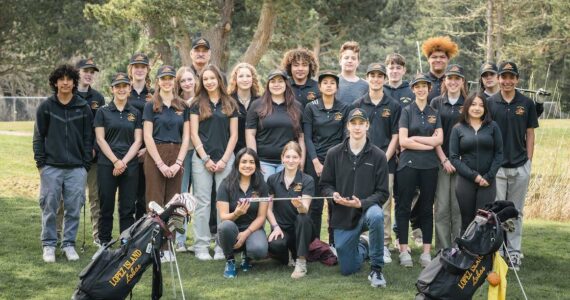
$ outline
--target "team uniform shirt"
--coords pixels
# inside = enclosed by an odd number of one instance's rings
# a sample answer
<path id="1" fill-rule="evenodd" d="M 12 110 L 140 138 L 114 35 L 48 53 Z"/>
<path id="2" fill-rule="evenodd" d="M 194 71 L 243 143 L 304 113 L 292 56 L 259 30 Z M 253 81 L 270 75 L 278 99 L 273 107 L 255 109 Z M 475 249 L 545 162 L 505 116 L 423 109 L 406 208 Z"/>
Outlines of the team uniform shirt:
<path id="1" fill-rule="evenodd" d="M 239 185 L 234 193 L 232 193 L 228 185 L 228 180 L 224 178 L 217 192 L 217 201 L 222 202 L 229 202 L 229 213 L 234 212 L 238 204 L 240 198 L 268 197 L 268 188 L 265 182 L 261 179 L 261 184 L 258 190 L 254 190 L 252 186 L 250 185 L 245 193 L 239 187 Z M 246 230 L 257 217 L 259 206 L 259 202 L 250 202 L 250 206 L 246 214 L 239 217 L 234 221 L 240 232 Z"/>
<path id="2" fill-rule="evenodd" d="M 351 105 L 354 101 L 360 98 L 369 91 L 368 82 L 364 80 L 359 78 L 357 82 L 353 82 L 345 80 L 342 76 L 339 76 L 339 86 L 338 90 L 336 94 L 336 99 L 343 103 L 347 105 Z"/>
<path id="3" fill-rule="evenodd" d="M 503 160 L 502 167 L 509 168 L 516 168 L 524 165 L 528 159 L 528 155 L 526 147 L 526 130 L 529 128 L 537 128 L 539 127 L 536 109 L 533 101 L 516 90 L 514 99 L 509 104 L 504 100 L 500 92 L 494 95 L 488 99 L 488 107 L 491 114 L 492 118 L 498 125 L 501 130 L 503 141 Z"/>
<path id="4" fill-rule="evenodd" d="M 276 198 L 295 198 L 304 195 L 314 196 L 314 181 L 312 177 L 298 170 L 293 181 L 287 189 L 284 179 L 284 170 L 277 173 L 273 174 L 268 178 L 267 183 L 269 190 L 269 194 Z M 294 227 L 298 212 L 291 202 L 291 201 L 284 200 L 282 201 L 273 201 L 273 212 L 280 227 L 285 231 Z"/>
<path id="5" fill-rule="evenodd" d="M 449 102 L 448 95 L 444 95 L 435 98 L 431 100 L 430 106 L 438 111 L 441 119 L 444 138 L 442 148 L 446 156 L 449 156 L 449 142 L 452 129 L 459 120 L 461 112 L 463 111 L 464 97 L 460 96 L 456 103 L 452 104 Z"/>
<path id="6" fill-rule="evenodd" d="M 411 89 L 408 81 L 402 81 L 401 85 L 394 88 L 388 84 L 384 84 L 384 94 L 392 98 L 397 100 L 399 104 L 403 107 L 407 106 L 415 100 L 415 95 Z"/>
<path id="7" fill-rule="evenodd" d="M 229 118 L 222 110 L 222 102 L 220 101 L 215 105 L 209 100 L 210 108 L 213 114 L 209 118 L 199 122 L 199 128 L 198 130 L 199 136 L 205 151 L 213 161 L 219 161 L 223 156 L 226 150 L 230 136 L 230 118 L 238 118 L 238 112 L 236 109 Z M 196 115 L 200 116 L 199 106 L 199 102 L 195 102 L 190 109 L 190 114 Z"/>
<path id="8" fill-rule="evenodd" d="M 318 99 L 306 105 L 304 113 L 303 120 L 304 137 L 309 161 L 318 158 L 321 163 L 324 162 L 327 151 L 332 147 L 342 143 L 345 133 L 346 121 L 349 113 L 350 107 L 335 99 L 332 108 L 326 109 L 323 103 L 322 99 Z"/>
<path id="9" fill-rule="evenodd" d="M 131 105 L 127 103 L 122 111 L 118 110 L 114 102 L 110 102 L 109 104 L 100 108 L 94 120 L 93 128 L 103 127 L 105 134 L 105 140 L 108 144 L 116 157 L 120 160 L 125 156 L 135 140 L 135 129 L 142 129 L 142 118 L 138 110 Z M 103 153 L 98 160 L 98 164 L 111 166 L 114 164 Z M 133 158 L 128 164 L 135 164 L 139 161 Z"/>
<path id="10" fill-rule="evenodd" d="M 91 110 L 93 118 L 95 117 L 97 112 L 99 108 L 105 106 L 105 100 L 102 94 L 97 91 L 98 90 L 93 89 L 89 85 L 87 92 L 82 92 L 78 91 L 75 93 L 85 100 L 86 100 Z M 98 158 L 99 147 L 98 146 L 95 139 L 95 135 L 94 130 L 92 134 L 93 138 L 93 147 L 96 151 L 95 150 L 95 155 L 93 158 L 93 162 L 96 162 Z"/>
<path id="11" fill-rule="evenodd" d="M 181 144 L 182 140 L 184 122 L 189 121 L 189 111 L 187 107 L 182 110 L 177 110 L 172 106 L 168 107 L 162 103 L 162 111 L 158 112 L 153 112 L 153 102 L 149 102 L 145 104 L 143 115 L 143 121 L 152 122 L 153 124 L 153 138 L 156 144 L 162 144 L 166 143 Z"/>
<path id="12" fill-rule="evenodd" d="M 149 91 L 145 85 L 139 94 L 133 87 L 130 94 L 128 98 L 128 103 L 130 104 L 139 111 L 141 115 L 143 114 L 145 105 L 148 102 L 152 101 L 152 91 Z"/>
<path id="13" fill-rule="evenodd" d="M 232 96 L 235 100 L 238 106 L 238 139 L 235 148 L 234 153 L 236 153 L 241 149 L 246 147 L 245 133 L 246 125 L 245 127 L 246 122 L 246 118 L 248 109 L 239 101 L 237 93 L 232 94 Z M 250 100 L 249 108 L 253 102 L 259 98 L 255 98 Z"/>
<path id="14" fill-rule="evenodd" d="M 445 76 L 437 77 L 432 73 L 431 72 L 427 72 L 426 74 L 425 72 L 425 76 L 429 78 L 431 82 L 431 90 L 428 95 L 428 103 L 434 98 L 440 96 L 441 94 L 441 86 L 443 82 Z"/>
<path id="15" fill-rule="evenodd" d="M 450 160 L 460 175 L 472 181 L 479 175 L 489 182 L 493 180 L 502 163 L 503 157 L 503 145 L 500 127 L 493 121 L 486 124 L 482 124 L 478 131 L 468 124 L 463 123 L 459 123 L 453 127 L 450 138 Z"/>
<path id="16" fill-rule="evenodd" d="M 291 79 L 290 83 L 292 88 L 295 95 L 296 100 L 300 102 L 303 108 L 305 108 L 307 104 L 319 98 L 320 98 L 320 92 L 318 88 L 318 82 L 313 79 L 308 78 L 304 85 L 297 85 L 294 80 Z"/>
<path id="17" fill-rule="evenodd" d="M 389 197 L 388 184 L 388 168 L 385 154 L 382 150 L 375 146 L 368 140 L 363 148 L 358 155 L 354 155 L 349 145 L 349 137 L 344 142 L 330 149 L 326 157 L 324 167 L 320 181 L 320 185 L 323 196 L 332 197 L 333 193 L 337 192 L 343 197 L 347 197 L 351 198 L 353 195 L 359 198 L 361 202 L 361 207 L 357 208 L 349 207 L 337 204 L 332 200 L 332 213 L 330 221 L 330 226 L 335 229 L 342 229 L 347 230 L 355 228 L 360 219 L 371 206 L 376 205 L 382 207 Z"/>
<path id="18" fill-rule="evenodd" d="M 369 119 L 370 125 L 368 133 L 371 142 L 385 152 L 386 152 L 392 138 L 392 134 L 398 134 L 399 127 L 398 124 L 401 112 L 401 107 L 396 100 L 384 94 L 380 102 L 376 106 L 371 99 L 369 93 L 368 93 L 353 103 L 353 108 L 360 108 L 366 111 Z M 395 157 L 394 155 L 389 162 L 389 169 L 390 173 L 394 173 L 396 168 Z"/>
<path id="19" fill-rule="evenodd" d="M 427 104 L 422 112 L 415 101 L 413 103 L 403 109 L 400 117 L 399 128 L 408 128 L 408 137 L 417 136 L 431 137 L 437 128 L 442 128 L 441 119 L 437 111 L 428 105 Z M 438 167 L 439 163 L 435 150 L 419 150 L 405 149 L 400 155 L 397 171 L 407 167 L 418 169 L 430 169 Z"/>
<path id="20" fill-rule="evenodd" d="M 272 114 L 266 116 L 265 118 L 261 119 L 258 112 L 263 104 L 262 101 L 256 101 L 251 104 L 247 114 L 246 123 L 246 129 L 256 129 L 256 138 L 257 152 L 261 161 L 272 163 L 281 163 L 281 153 L 284 146 L 290 141 L 296 141 L 297 137 L 294 131 L 293 122 L 287 113 L 287 111 L 285 103 L 277 104 L 272 101 L 273 110 Z M 302 115 L 301 104 L 295 100 L 294 104 L 299 112 L 299 128 L 302 128 Z"/>

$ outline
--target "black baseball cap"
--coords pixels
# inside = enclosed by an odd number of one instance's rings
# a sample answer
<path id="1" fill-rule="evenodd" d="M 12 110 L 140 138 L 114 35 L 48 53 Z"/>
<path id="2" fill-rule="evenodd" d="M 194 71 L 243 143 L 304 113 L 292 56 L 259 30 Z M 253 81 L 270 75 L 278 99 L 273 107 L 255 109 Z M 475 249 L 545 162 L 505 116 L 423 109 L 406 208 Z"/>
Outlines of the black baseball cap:
<path id="1" fill-rule="evenodd" d="M 488 72 L 496 74 L 498 73 L 498 69 L 496 64 L 492 62 L 486 62 L 482 64 L 480 68 L 480 75 L 481 77 L 484 73 Z"/>
<path id="2" fill-rule="evenodd" d="M 208 49 L 210 49 L 210 44 L 208 40 L 200 37 L 201 38 L 197 38 L 192 41 L 192 49 L 196 49 L 198 47 L 202 46 Z"/>
<path id="3" fill-rule="evenodd" d="M 465 78 L 463 66 L 456 64 L 452 64 L 448 66 L 446 71 L 445 74 L 446 78 L 448 76 L 454 75 L 458 76 L 462 78 Z"/>
<path id="4" fill-rule="evenodd" d="M 137 52 L 139 53 L 136 53 L 131 57 L 129 65 L 138 64 L 150 65 L 149 64 L 149 60 L 147 55 L 141 52 Z"/>
<path id="5" fill-rule="evenodd" d="M 329 70 L 325 70 L 320 73 L 318 77 L 318 83 L 320 84 L 322 80 L 326 77 L 333 77 L 335 80 L 338 87 L 339 84 L 339 78 L 336 72 Z"/>
<path id="6" fill-rule="evenodd" d="M 288 77 L 286 73 L 282 70 L 278 69 L 274 69 L 276 70 L 271 71 L 268 76 L 267 80 L 269 81 L 278 76 L 282 76 L 285 79 L 289 78 Z"/>
<path id="7" fill-rule="evenodd" d="M 157 78 L 161 78 L 167 76 L 177 77 L 176 76 L 176 71 L 172 66 L 166 65 L 164 65 L 160 67 L 157 72 Z"/>
<path id="8" fill-rule="evenodd" d="M 498 68 L 498 74 L 500 75 L 504 73 L 509 73 L 519 76 L 518 68 L 516 64 L 514 62 L 510 61 L 505 61 L 501 63 L 500 64 Z"/>
<path id="9" fill-rule="evenodd" d="M 412 87 L 416 84 L 420 82 L 426 82 L 430 87 L 432 84 L 432 83 L 430 79 L 424 74 L 422 73 L 418 73 L 413 80 L 410 85 Z"/>
<path id="10" fill-rule="evenodd" d="M 368 122 L 368 116 L 365 110 L 364 110 L 360 108 L 355 108 L 349 112 L 348 120 L 349 122 L 355 119 L 359 118 L 363 120 Z"/>
<path id="11" fill-rule="evenodd" d="M 96 71 L 99 72 L 99 70 L 96 65 L 92 57 L 87 59 L 82 59 L 76 64 L 76 68 L 79 69 L 83 69 L 92 68 Z"/>
<path id="12" fill-rule="evenodd" d="M 366 73 L 367 75 L 371 72 L 375 71 L 379 71 L 380 72 L 386 76 L 387 75 L 386 71 L 386 67 L 383 64 L 379 63 L 372 63 L 368 65 Z"/>
<path id="13" fill-rule="evenodd" d="M 127 74 L 123 72 L 119 72 L 114 75 L 113 74 L 111 86 L 114 86 L 118 84 L 123 83 L 130 84 L 130 82 L 129 78 Z"/>

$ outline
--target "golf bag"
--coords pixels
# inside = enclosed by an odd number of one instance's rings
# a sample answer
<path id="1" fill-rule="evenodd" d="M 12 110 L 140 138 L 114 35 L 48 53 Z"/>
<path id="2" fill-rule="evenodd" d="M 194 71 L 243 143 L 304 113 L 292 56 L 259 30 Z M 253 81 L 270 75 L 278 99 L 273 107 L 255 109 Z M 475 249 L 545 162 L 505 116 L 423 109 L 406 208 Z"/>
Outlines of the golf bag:
<path id="1" fill-rule="evenodd" d="M 486 280 L 488 273 L 492 271 L 493 263 L 493 254 L 500 248 L 504 241 L 504 229 L 500 224 L 510 218 L 517 217 L 518 213 L 512 202 L 498 201 L 485 207 L 488 210 L 479 210 L 475 218 L 461 237 L 455 240 L 457 247 L 442 249 L 420 274 L 416 284 L 418 292 L 415 300 L 428 299 L 471 299 L 475 292 Z"/>
<path id="2" fill-rule="evenodd" d="M 148 267 L 152 266 L 153 274 L 151 299 L 159 299 L 162 295 L 162 279 L 160 255 L 160 249 L 167 240 L 172 238 L 174 230 L 180 230 L 184 218 L 194 209 L 196 200 L 187 193 L 180 195 L 175 195 L 166 206 L 166 210 L 159 208 L 143 217 L 129 228 L 121 233 L 120 238 L 110 243 L 100 251 L 87 267 L 79 275 L 80 281 L 72 297 L 73 300 L 94 300 L 98 299 L 115 300 L 124 299 L 129 295 Z M 120 249 L 110 249 L 113 245 L 120 242 Z"/>

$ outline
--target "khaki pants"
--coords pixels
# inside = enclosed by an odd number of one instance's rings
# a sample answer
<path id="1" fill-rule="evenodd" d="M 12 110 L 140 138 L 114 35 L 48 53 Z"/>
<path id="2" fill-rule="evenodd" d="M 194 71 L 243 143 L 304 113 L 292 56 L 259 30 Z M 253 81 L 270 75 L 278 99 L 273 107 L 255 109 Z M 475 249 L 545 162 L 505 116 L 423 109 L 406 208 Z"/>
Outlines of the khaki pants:
<path id="1" fill-rule="evenodd" d="M 438 178 L 434 204 L 435 236 L 436 239 L 435 244 L 436 250 L 451 247 L 454 239 L 460 235 L 461 227 L 461 214 L 455 191 L 457 174 L 448 174 L 441 166 L 438 172 Z"/>

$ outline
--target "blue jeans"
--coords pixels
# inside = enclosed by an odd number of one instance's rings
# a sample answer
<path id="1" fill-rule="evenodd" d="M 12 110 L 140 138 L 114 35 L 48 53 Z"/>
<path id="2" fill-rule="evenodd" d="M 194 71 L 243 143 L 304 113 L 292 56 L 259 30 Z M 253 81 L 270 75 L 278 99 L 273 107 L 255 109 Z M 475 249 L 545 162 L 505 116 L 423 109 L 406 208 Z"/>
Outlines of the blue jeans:
<path id="1" fill-rule="evenodd" d="M 62 247 L 74 246 L 79 225 L 81 208 L 85 202 L 85 189 L 87 177 L 87 171 L 83 167 L 68 169 L 54 167 L 45 165 L 40 171 L 40 195 L 39 204 L 42 211 L 42 228 L 41 235 L 42 245 L 55 247 L 57 243 L 56 218 L 57 213 L 61 201 L 63 198 L 64 210 L 64 222 Z"/>
<path id="2" fill-rule="evenodd" d="M 260 162 L 261 170 L 263 174 L 264 177 L 264 181 L 267 182 L 267 180 L 271 175 L 279 172 L 283 170 L 284 166 L 280 163 L 272 163 L 261 161 Z"/>
<path id="3" fill-rule="evenodd" d="M 192 157 L 194 152 L 194 148 L 190 150 L 188 150 L 187 154 L 184 160 L 184 166 L 183 164 L 184 171 L 182 179 L 181 193 L 188 193 L 191 185 L 192 175 Z M 186 242 L 187 237 L 186 233 L 182 234 L 176 232 L 176 244 L 182 244 Z M 184 228 L 185 232 L 187 232 L 187 223 L 188 219 L 185 219 Z"/>
<path id="4" fill-rule="evenodd" d="M 384 246 L 384 236 L 383 229 L 384 225 L 382 208 L 378 205 L 372 205 L 360 219 L 357 225 L 352 229 L 348 230 L 338 229 L 334 229 L 334 237 L 341 273 L 343 275 L 349 275 L 359 271 L 364 260 L 369 257 L 372 268 L 382 268 L 384 264 L 383 256 Z M 360 242 L 360 234 L 368 229 L 369 233 L 369 245 L 367 250 L 365 245 Z"/>

